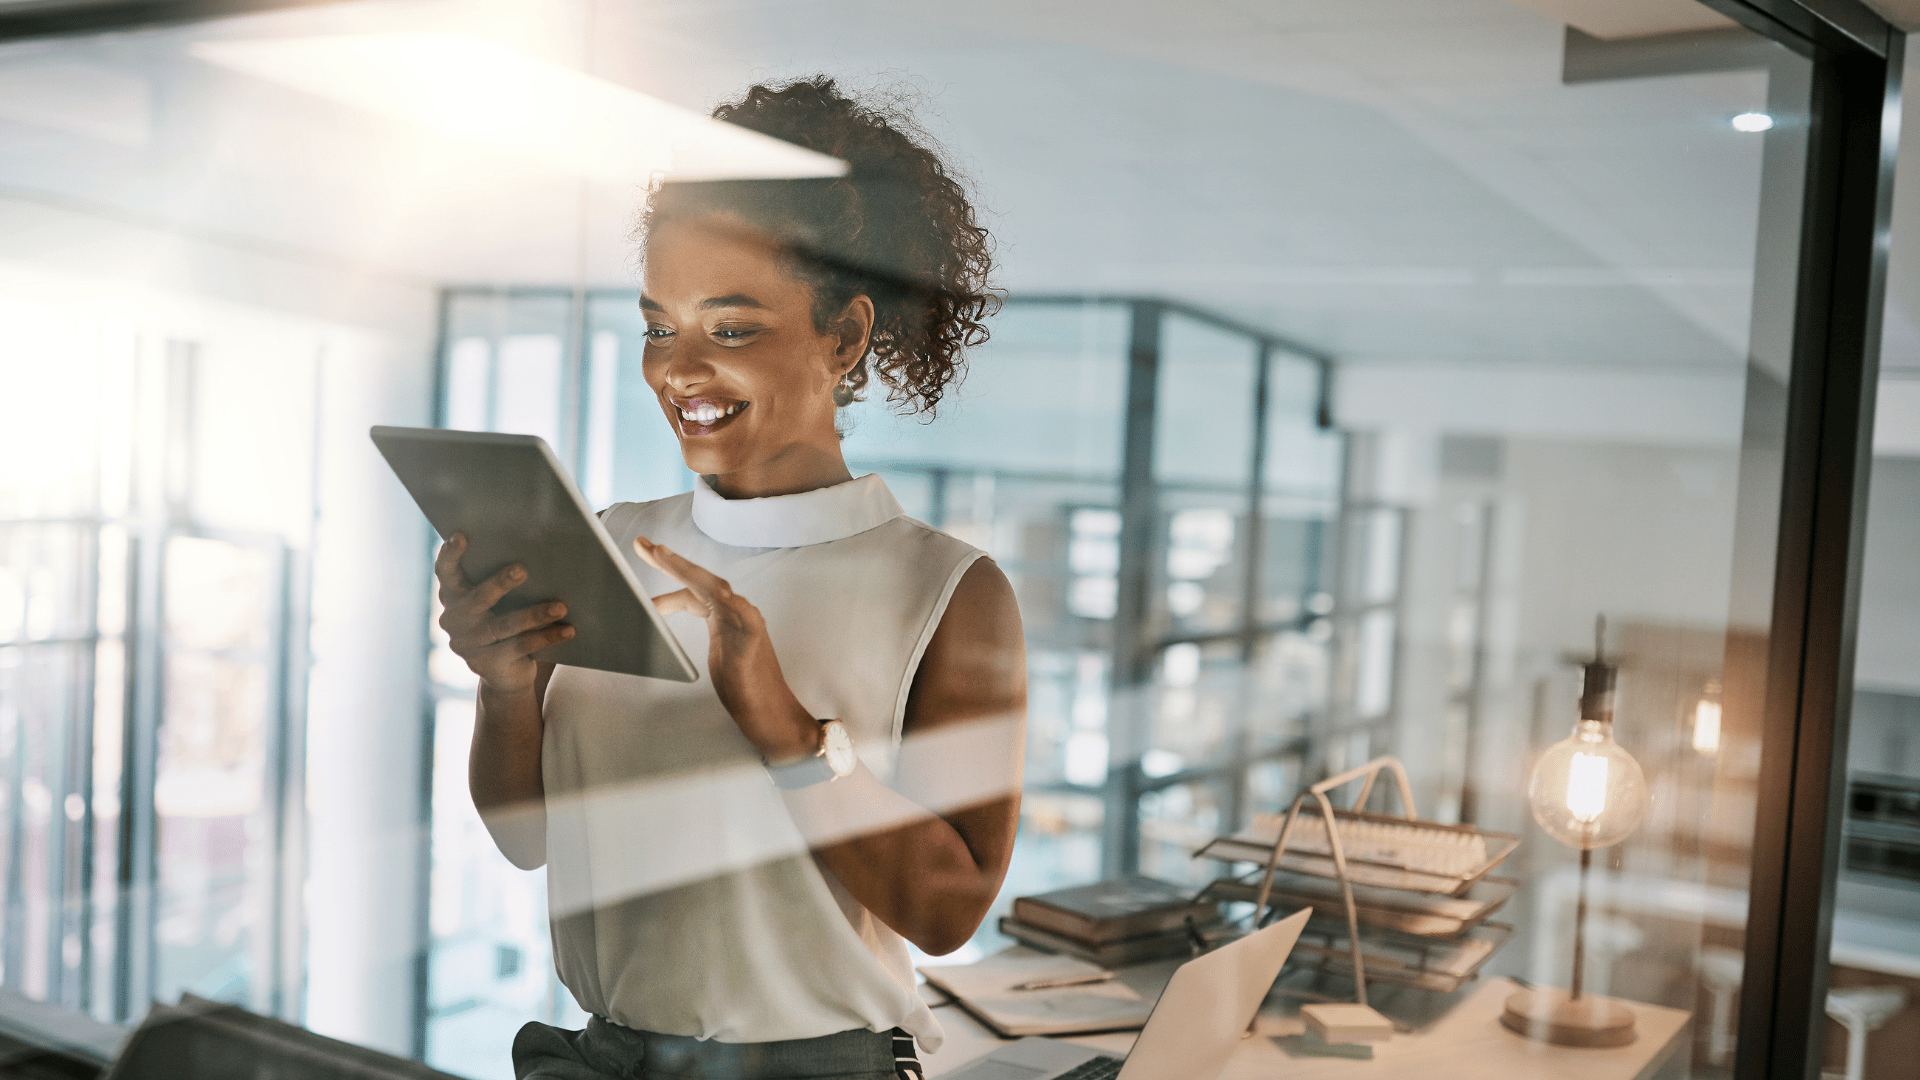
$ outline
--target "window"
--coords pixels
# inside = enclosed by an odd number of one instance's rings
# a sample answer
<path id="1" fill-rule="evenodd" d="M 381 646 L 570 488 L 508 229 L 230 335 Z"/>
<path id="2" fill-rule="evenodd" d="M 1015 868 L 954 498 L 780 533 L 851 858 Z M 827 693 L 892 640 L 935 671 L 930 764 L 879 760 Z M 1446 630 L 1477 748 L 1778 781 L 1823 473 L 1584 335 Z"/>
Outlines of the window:
<path id="1" fill-rule="evenodd" d="M 844 452 L 855 471 L 881 474 L 911 514 L 989 551 L 1015 582 L 1029 636 L 1030 736 L 1020 846 L 1001 901 L 970 947 L 1005 945 L 997 920 L 1014 896 L 1134 870 L 1193 886 L 1250 869 L 1192 854 L 1217 835 L 1284 808 L 1306 783 L 1389 753 L 1408 763 L 1421 815 L 1518 836 L 1477 994 L 1505 978 L 1569 983 L 1575 911 L 1588 905 L 1586 985 L 1666 1019 L 1671 1069 L 1692 1077 L 1839 1064 L 1810 1023 L 1910 899 L 1912 414 L 1903 250 L 1889 207 L 1888 26 L 1855 0 L 1177 5 L 394 0 L 17 41 L 49 7 L 0 14 L 0 986 L 132 1019 L 184 990 L 237 1002 L 477 1077 L 501 1075 L 518 1020 L 578 1021 L 554 975 L 538 876 L 497 857 L 464 794 L 472 678 L 436 639 L 428 561 L 432 539 L 364 430 L 377 422 L 526 432 L 548 439 L 596 505 L 687 490 L 689 479 L 640 374 L 631 227 L 640 192 L 670 148 L 633 133 L 722 130 L 702 168 L 819 166 L 700 119 L 755 80 L 826 71 L 917 113 L 975 179 L 1009 296 L 962 389 L 931 426 L 890 418 L 876 402 L 849 412 Z M 1620 664 L 1614 730 L 1651 792 L 1643 821 L 1589 866 L 1528 812 L 1528 774 L 1571 725 L 1597 644 Z M 1875 441 L 1856 430 L 1870 408 L 1880 280 L 1873 262 L 1892 247 Z M 1342 996 L 1340 971 L 1300 963 L 1282 989 Z"/>

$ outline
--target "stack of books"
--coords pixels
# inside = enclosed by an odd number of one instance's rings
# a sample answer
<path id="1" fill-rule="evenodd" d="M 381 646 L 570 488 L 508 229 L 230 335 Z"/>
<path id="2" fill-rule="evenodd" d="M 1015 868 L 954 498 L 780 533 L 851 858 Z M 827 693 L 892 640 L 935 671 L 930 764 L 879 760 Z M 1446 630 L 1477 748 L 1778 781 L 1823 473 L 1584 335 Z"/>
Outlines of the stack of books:
<path id="1" fill-rule="evenodd" d="M 1148 877 L 1133 876 L 1016 899 L 1011 914 L 999 920 L 1000 932 L 1031 947 L 1076 958 L 1108 968 L 1189 956 L 1219 942 L 1227 934 L 1217 900 L 1197 898 L 1185 887 Z"/>

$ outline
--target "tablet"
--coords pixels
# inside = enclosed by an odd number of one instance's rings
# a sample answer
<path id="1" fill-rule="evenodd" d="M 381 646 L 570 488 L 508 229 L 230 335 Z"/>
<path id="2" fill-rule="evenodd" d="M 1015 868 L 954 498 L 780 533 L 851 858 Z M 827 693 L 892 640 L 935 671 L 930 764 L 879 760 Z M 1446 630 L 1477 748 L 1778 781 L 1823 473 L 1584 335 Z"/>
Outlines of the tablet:
<path id="1" fill-rule="evenodd" d="M 576 628 L 576 636 L 532 654 L 535 660 L 685 682 L 695 681 L 698 673 L 617 546 L 545 442 L 536 436 L 378 426 L 369 433 L 380 451 L 442 539 L 459 531 L 469 539 L 460 564 L 469 581 L 480 582 L 515 561 L 525 565 L 528 577 L 492 608 L 497 615 L 556 600 L 567 603 L 565 622 Z"/>

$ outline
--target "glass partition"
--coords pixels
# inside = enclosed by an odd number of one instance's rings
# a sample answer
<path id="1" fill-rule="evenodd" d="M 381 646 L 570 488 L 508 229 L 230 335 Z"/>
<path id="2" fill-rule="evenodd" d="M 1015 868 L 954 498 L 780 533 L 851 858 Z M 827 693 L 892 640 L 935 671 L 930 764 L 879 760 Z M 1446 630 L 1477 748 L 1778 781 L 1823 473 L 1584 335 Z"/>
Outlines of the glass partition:
<path id="1" fill-rule="evenodd" d="M 1920 341 L 1914 331 L 1920 310 L 1920 265 L 1911 246 L 1920 231 L 1912 216 L 1920 162 L 1896 175 L 1883 343 L 1880 354 L 1860 582 L 1859 618 L 1845 774 L 1847 778 L 1833 929 L 1831 985 L 1843 996 L 1874 1008 L 1885 1017 L 1869 1031 L 1861 1023 L 1861 1061 L 1867 1075 L 1898 1076 L 1920 1033 L 1920 933 L 1916 933 L 1914 913 L 1920 909 L 1920 669 L 1912 663 L 1920 640 L 1920 578 L 1912 552 L 1920 549 Z M 1837 1071 L 1851 1066 L 1853 1030 L 1831 1015 L 1825 1024 L 1824 1066 Z M 1902 165 L 1912 161 L 1916 149 L 1910 139 L 1901 154 Z"/>
<path id="2" fill-rule="evenodd" d="M 1012 945 L 1014 898 L 1137 872 L 1222 898 L 1222 935 L 1253 928 L 1256 861 L 1196 854 L 1222 835 L 1265 836 L 1306 786 L 1390 754 L 1408 768 L 1413 807 L 1378 786 L 1368 807 L 1515 842 L 1446 933 L 1367 926 L 1384 971 L 1370 999 L 1415 1043 L 1448 1022 L 1495 1027 L 1514 994 L 1572 987 L 1577 939 L 1585 992 L 1620 1000 L 1639 1020 L 1632 1075 L 1731 1076 L 1750 950 L 1756 864 L 1763 761 L 1781 761 L 1779 667 L 1804 628 L 1775 623 L 1783 515 L 1810 391 L 1795 355 L 1804 205 L 1819 201 L 1812 61 L 1704 5 L 1470 1 L 1182 5 L 853 3 L 388 0 L 0 45 L 0 510 L 0 986 L 123 1022 L 185 991 L 228 1000 L 475 1078 L 504 1077 L 519 1024 L 583 1020 L 554 971 L 543 878 L 501 858 L 466 794 L 475 680 L 436 627 L 429 530 L 364 437 L 376 422 L 530 433 L 548 440 L 595 506 L 676 496 L 693 484 L 642 372 L 634 214 L 674 146 L 652 137 L 763 81 L 830 73 L 854 96 L 911 112 L 972 186 L 1007 301 L 933 422 L 890 414 L 878 394 L 840 415 L 849 467 L 879 475 L 911 515 L 989 553 L 1013 585 L 1025 629 L 1029 691 L 1020 830 L 1005 888 L 956 961 Z M 1915 691 L 1904 674 L 1907 444 L 1892 441 L 1876 469 L 1835 964 L 1853 970 L 1911 935 L 1906 743 Z M 1639 764 L 1647 794 L 1624 841 L 1583 853 L 1541 826 L 1529 785 L 1586 709 Z M 1337 912 L 1322 911 L 1268 1004 L 1289 1025 L 1302 1001 L 1357 998 Z M 943 1006 L 956 1037 L 929 1075 L 954 1067 L 983 1031 Z M 1582 681 L 1596 652 L 1618 671 L 1610 698 Z M 1895 362 L 1882 408 L 1910 401 Z M 1298 874 L 1280 903 L 1310 903 Z M 721 164 L 757 177 L 770 158 Z"/>

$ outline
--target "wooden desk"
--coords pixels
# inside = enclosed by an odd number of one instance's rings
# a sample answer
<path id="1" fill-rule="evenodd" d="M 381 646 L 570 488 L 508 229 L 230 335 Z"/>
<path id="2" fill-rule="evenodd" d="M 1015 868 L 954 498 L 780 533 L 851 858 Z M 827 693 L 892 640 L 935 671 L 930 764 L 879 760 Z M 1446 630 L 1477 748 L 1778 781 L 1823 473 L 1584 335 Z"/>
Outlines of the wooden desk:
<path id="1" fill-rule="evenodd" d="M 1691 1015 L 1681 1010 L 1635 1003 L 1639 1036 L 1629 1046 L 1607 1049 L 1574 1049 L 1529 1042 L 1498 1023 L 1505 1000 L 1517 986 L 1504 978 L 1490 980 L 1424 1033 L 1396 1035 L 1389 1043 L 1376 1047 L 1373 1061 L 1290 1056 L 1270 1037 L 1300 1033 L 1303 1023 L 1296 1017 L 1262 1015 L 1255 1026 L 1259 1036 L 1244 1042 L 1220 1080 L 1506 1080 L 1646 1080 L 1682 1045 Z M 940 1077 L 1002 1042 L 956 1005 L 936 1011 L 947 1031 L 947 1042 L 938 1053 L 923 1058 L 929 1077 Z M 1073 1041 L 1119 1055 L 1130 1050 L 1135 1033 L 1080 1037 Z"/>

